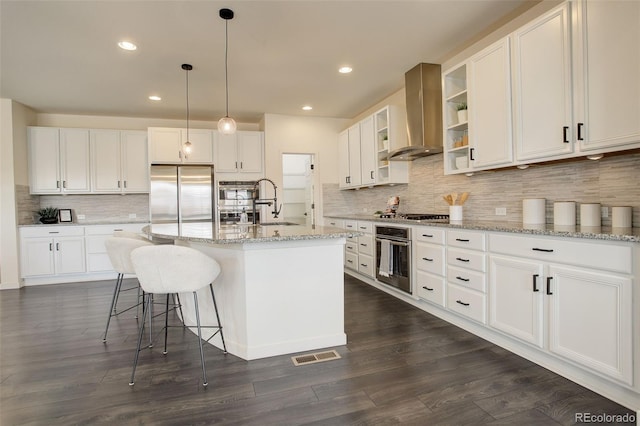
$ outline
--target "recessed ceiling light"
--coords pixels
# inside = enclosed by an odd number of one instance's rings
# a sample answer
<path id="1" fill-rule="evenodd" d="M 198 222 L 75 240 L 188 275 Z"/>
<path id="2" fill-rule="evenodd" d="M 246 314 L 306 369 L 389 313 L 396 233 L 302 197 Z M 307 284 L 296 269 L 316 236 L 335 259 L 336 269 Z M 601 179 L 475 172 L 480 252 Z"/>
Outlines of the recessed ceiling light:
<path id="1" fill-rule="evenodd" d="M 148 97 L 150 100 L 155 101 L 160 101 L 162 98 L 160 96 L 154 95 L 152 95 Z"/>
<path id="2" fill-rule="evenodd" d="M 352 72 L 353 69 L 351 67 L 347 66 L 342 66 L 344 67 L 340 67 L 338 71 L 343 74 L 347 74 Z"/>
<path id="3" fill-rule="evenodd" d="M 137 47 L 134 43 L 127 41 L 122 41 L 118 42 L 118 44 L 119 47 L 125 50 L 133 51 L 137 49 Z"/>
<path id="4" fill-rule="evenodd" d="M 303 110 L 308 111 L 312 110 L 313 109 L 312 106 L 308 105 L 306 105 L 302 107 Z"/>

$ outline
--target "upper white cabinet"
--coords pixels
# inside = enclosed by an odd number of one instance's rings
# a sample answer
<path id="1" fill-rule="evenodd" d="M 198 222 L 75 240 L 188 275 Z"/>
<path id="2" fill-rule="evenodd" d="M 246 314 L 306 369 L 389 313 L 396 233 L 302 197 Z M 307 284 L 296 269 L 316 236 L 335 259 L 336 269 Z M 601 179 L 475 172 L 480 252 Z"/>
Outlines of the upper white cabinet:
<path id="1" fill-rule="evenodd" d="M 234 134 L 230 135 L 225 135 L 214 131 L 215 166 L 216 173 L 234 173 L 262 175 L 264 169 L 263 165 L 264 161 L 264 141 L 262 132 L 254 131 L 238 131 Z"/>
<path id="2" fill-rule="evenodd" d="M 574 33 L 574 65 L 576 138 L 581 151 L 588 151 L 640 142 L 640 1 L 590 1 L 578 0 L 573 3 L 576 26 Z"/>
<path id="3" fill-rule="evenodd" d="M 468 127 L 468 109 L 466 110 L 467 117 L 464 117 L 464 113 L 458 114 L 458 108 L 467 105 L 468 100 L 467 81 L 467 65 L 465 63 L 443 73 L 443 117 L 444 123 L 443 127 L 444 135 L 444 169 L 446 174 L 460 172 L 468 170 L 470 166 L 470 153 Z"/>
<path id="4" fill-rule="evenodd" d="M 513 34 L 515 121 L 516 156 L 518 160 L 526 160 L 552 157 L 573 152 L 571 65 L 571 26 L 570 3 L 564 4 L 521 28 Z"/>
<path id="5" fill-rule="evenodd" d="M 468 81 L 468 100 L 469 108 L 468 113 L 469 119 L 470 159 L 472 168 L 484 168 L 513 162 L 512 137 L 510 46 L 508 38 L 504 38 L 473 57 L 469 60 Z"/>
<path id="6" fill-rule="evenodd" d="M 148 129 L 149 149 L 149 159 L 150 163 L 157 164 L 167 163 L 171 164 L 182 163 L 213 164 L 213 131 L 206 129 L 188 129 L 188 138 L 191 143 L 191 153 L 187 154 L 184 152 L 183 145 L 187 140 L 187 129 L 152 127 Z"/>
<path id="7" fill-rule="evenodd" d="M 147 154 L 147 132 L 141 131 L 97 130 L 90 130 L 91 147 L 92 193 L 143 193 L 149 191 L 149 184 Z"/>
<path id="8" fill-rule="evenodd" d="M 32 194 L 81 193 L 90 192 L 90 153 L 89 130 L 83 129 L 64 129 L 44 127 L 28 127 L 28 136 L 30 190 Z"/>
<path id="9" fill-rule="evenodd" d="M 365 118 L 341 133 L 338 138 L 339 185 L 341 189 L 348 189 L 385 184 L 408 183 L 408 163 L 404 161 L 389 162 L 388 155 L 399 136 L 400 117 L 397 109 L 390 105 Z"/>

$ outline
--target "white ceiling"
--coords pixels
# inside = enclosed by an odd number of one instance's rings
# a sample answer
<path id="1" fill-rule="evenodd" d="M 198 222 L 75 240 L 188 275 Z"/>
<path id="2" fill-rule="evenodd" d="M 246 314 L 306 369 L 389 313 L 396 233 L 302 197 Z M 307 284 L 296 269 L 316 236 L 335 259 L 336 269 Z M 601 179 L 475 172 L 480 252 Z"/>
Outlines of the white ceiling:
<path id="1" fill-rule="evenodd" d="M 235 18 L 229 22 L 229 113 L 239 122 L 256 123 L 264 113 L 351 118 L 404 86 L 404 73 L 419 62 L 438 62 L 492 24 L 531 0 L 503 0 L 271 1 L 153 1 L 87 0 L 81 1 L 33 0 L 0 0 L 1 37 L 0 96 L 16 100 L 41 112 L 55 113 L 164 118 L 184 118 L 186 113 L 185 76 L 180 64 L 189 63 L 195 68 L 189 74 L 191 119 L 216 120 L 224 115 L 224 22 L 218 14 L 221 7 L 234 9 Z M 128 39 L 138 44 L 138 50 L 127 53 L 115 45 L 120 39 Z M 345 63 L 355 68 L 351 75 L 339 75 L 336 69 Z M 162 96 L 162 102 L 152 102 L 146 98 L 153 93 Z M 302 112 L 301 107 L 306 104 L 314 106 L 312 112 Z"/>

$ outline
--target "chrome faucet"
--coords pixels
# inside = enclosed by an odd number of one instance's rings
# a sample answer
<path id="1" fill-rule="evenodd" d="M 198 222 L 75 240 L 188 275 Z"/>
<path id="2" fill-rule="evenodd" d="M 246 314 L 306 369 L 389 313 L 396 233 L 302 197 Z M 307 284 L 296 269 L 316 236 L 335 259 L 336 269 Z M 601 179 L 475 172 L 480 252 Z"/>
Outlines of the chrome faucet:
<path id="1" fill-rule="evenodd" d="M 275 183 L 270 179 L 266 178 L 261 178 L 255 182 L 253 190 L 253 194 L 256 194 L 256 190 L 259 186 L 260 182 L 265 181 L 269 182 L 273 186 L 274 192 L 273 198 L 255 198 L 257 197 L 252 198 L 253 210 L 253 224 L 256 224 L 256 216 L 257 218 L 256 209 L 256 205 L 266 205 L 270 206 L 273 205 L 273 209 L 272 213 L 274 218 L 277 218 L 281 211 L 282 203 L 278 209 L 277 200 L 277 187 Z"/>

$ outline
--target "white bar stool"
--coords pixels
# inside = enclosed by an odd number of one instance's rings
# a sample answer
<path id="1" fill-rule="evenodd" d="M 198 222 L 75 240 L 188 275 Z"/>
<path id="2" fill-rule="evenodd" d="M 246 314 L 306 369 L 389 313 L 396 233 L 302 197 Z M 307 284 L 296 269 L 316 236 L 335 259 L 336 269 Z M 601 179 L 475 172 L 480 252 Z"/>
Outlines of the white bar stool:
<path id="1" fill-rule="evenodd" d="M 220 333 L 224 353 L 227 353 L 213 288 L 213 282 L 218 276 L 220 272 L 220 266 L 215 260 L 196 250 L 188 247 L 171 245 L 156 245 L 134 249 L 131 253 L 131 260 L 141 286 L 144 292 L 143 319 L 140 326 L 130 385 L 134 385 L 134 378 L 142 342 L 146 318 L 146 312 L 150 309 L 152 294 L 167 294 L 167 310 L 165 314 L 165 343 L 163 355 L 167 353 L 168 309 L 168 298 L 171 293 L 192 292 L 194 299 L 195 315 L 203 377 L 203 387 L 208 385 L 206 374 L 201 328 L 212 328 L 217 329 L 210 338 Z M 198 302 L 197 291 L 209 285 L 217 322 L 215 326 L 201 326 Z"/>
<path id="2" fill-rule="evenodd" d="M 138 298 L 135 304 L 123 310 L 117 312 L 117 305 L 120 293 L 122 291 L 122 282 L 125 274 L 136 274 L 129 256 L 134 249 L 144 246 L 151 246 L 154 244 L 149 240 L 136 234 L 128 232 L 118 231 L 113 236 L 105 240 L 105 246 L 110 260 L 114 270 L 118 273 L 105 330 L 102 341 L 106 343 L 111 318 L 121 314 L 139 306 L 139 286 L 137 286 L 138 294 Z"/>

